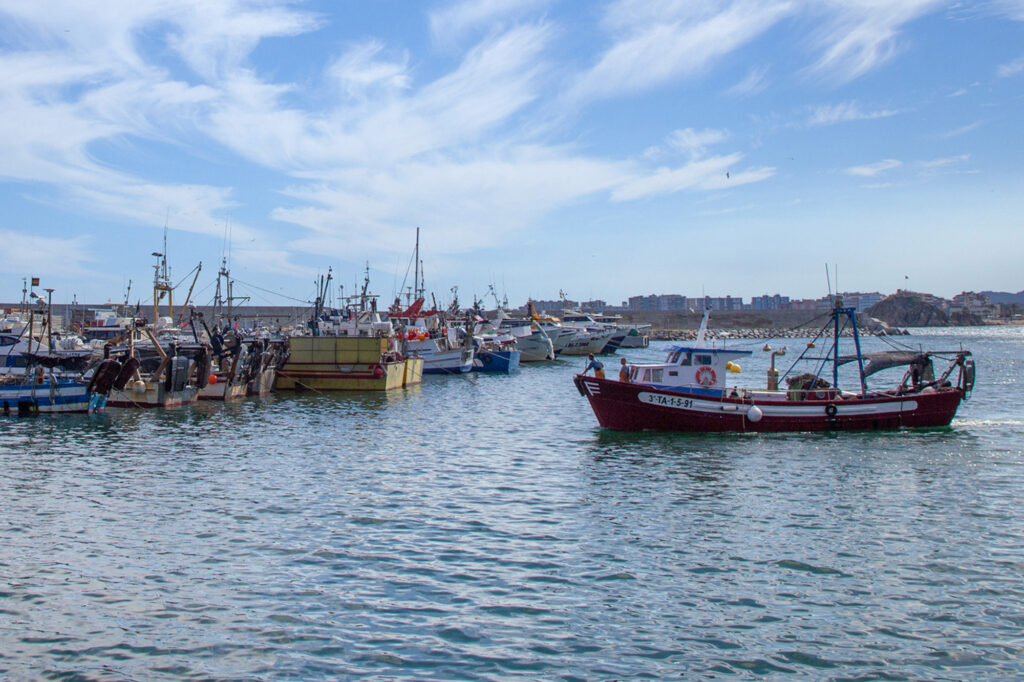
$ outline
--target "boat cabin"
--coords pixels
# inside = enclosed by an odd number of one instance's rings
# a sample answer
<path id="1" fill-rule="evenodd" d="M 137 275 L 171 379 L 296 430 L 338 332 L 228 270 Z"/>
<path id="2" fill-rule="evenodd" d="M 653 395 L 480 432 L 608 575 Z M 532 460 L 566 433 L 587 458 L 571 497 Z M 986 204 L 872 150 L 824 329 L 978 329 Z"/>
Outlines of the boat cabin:
<path id="1" fill-rule="evenodd" d="M 712 396 L 720 396 L 725 388 L 725 377 L 729 372 L 739 372 L 739 366 L 735 361 L 743 357 L 752 355 L 752 351 L 701 347 L 673 346 L 668 349 L 666 361 L 661 364 L 642 364 L 630 365 L 630 383 L 645 384 L 661 388 L 684 388 L 689 391 Z"/>

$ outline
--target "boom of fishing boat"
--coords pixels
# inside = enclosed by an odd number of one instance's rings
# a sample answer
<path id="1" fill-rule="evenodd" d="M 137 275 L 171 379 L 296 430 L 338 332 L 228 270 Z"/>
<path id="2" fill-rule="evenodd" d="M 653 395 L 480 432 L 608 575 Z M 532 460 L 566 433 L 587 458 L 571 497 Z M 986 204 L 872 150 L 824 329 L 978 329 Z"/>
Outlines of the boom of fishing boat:
<path id="1" fill-rule="evenodd" d="M 831 318 L 784 376 L 788 387 L 781 391 L 774 363 L 780 351 L 773 352 L 765 389 L 726 387 L 726 376 L 739 371 L 738 360 L 752 351 L 721 348 L 705 342 L 708 318 L 706 311 L 694 345 L 669 347 L 666 363 L 628 365 L 628 380 L 605 379 L 579 374 L 573 380 L 579 392 L 588 399 L 601 427 L 627 431 L 733 432 L 855 430 L 878 430 L 905 427 L 937 427 L 950 425 L 962 400 L 969 399 L 975 380 L 975 365 L 970 351 L 915 351 L 901 350 L 862 354 L 855 308 L 845 307 L 837 296 Z M 867 379 L 881 370 L 903 366 L 907 367 L 901 383 L 887 389 L 869 389 Z M 840 366 L 856 362 L 860 385 L 853 391 L 839 389 Z M 816 346 L 815 341 L 831 332 L 833 346 L 821 357 L 806 356 Z M 839 340 L 850 329 L 856 354 L 840 355 Z M 800 361 L 818 361 L 817 371 L 794 375 L 793 371 Z M 948 364 L 937 374 L 934 361 L 943 360 Z M 830 365 L 831 383 L 824 376 Z"/>

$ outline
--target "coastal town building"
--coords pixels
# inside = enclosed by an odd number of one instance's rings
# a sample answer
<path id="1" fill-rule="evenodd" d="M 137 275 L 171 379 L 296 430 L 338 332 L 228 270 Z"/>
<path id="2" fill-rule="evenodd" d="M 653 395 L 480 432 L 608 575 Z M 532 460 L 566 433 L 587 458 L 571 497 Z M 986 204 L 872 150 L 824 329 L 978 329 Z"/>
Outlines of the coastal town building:
<path id="1" fill-rule="evenodd" d="M 948 312 L 952 314 L 964 312 L 974 314 L 986 316 L 998 314 L 998 308 L 987 295 L 980 293 L 964 291 L 956 295 L 948 303 Z"/>
<path id="2" fill-rule="evenodd" d="M 715 311 L 787 311 L 824 312 L 830 310 L 834 304 L 834 294 L 816 298 L 796 299 L 776 293 L 751 297 L 747 303 L 740 296 L 689 296 L 678 294 L 655 294 L 632 296 L 617 306 L 600 299 L 578 302 L 566 299 L 552 300 L 534 300 L 536 310 L 557 314 L 569 307 L 595 312 L 609 311 L 652 312 L 698 312 L 705 308 Z M 1019 316 L 1024 304 L 995 302 L 985 293 L 964 291 L 948 300 L 930 293 L 898 289 L 895 294 L 912 296 L 949 314 L 967 314 L 986 318 Z M 853 307 L 857 312 L 863 312 L 885 299 L 886 295 L 879 292 L 844 291 L 839 293 L 845 306 Z"/>
<path id="3" fill-rule="evenodd" d="M 790 297 L 781 295 L 777 293 L 773 295 L 765 295 L 753 297 L 750 304 L 750 309 L 755 310 L 777 310 L 782 308 L 790 303 Z"/>
<path id="4" fill-rule="evenodd" d="M 685 296 L 676 294 L 652 295 L 646 296 L 633 296 L 628 299 L 628 309 L 633 311 L 657 310 L 662 311 L 684 311 L 689 309 L 689 299 Z"/>

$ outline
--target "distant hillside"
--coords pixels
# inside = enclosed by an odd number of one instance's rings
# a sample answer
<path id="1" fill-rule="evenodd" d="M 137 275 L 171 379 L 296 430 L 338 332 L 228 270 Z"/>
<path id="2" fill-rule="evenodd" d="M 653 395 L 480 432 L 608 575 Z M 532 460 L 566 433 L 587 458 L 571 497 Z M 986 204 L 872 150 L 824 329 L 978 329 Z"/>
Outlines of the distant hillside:
<path id="1" fill-rule="evenodd" d="M 988 291 L 980 292 L 988 297 L 992 302 L 997 304 L 1006 303 L 1015 303 L 1024 305 L 1024 291 L 1016 293 Z"/>
<path id="2" fill-rule="evenodd" d="M 950 324 L 950 318 L 942 310 L 926 302 L 917 296 L 903 293 L 898 293 L 887 297 L 878 303 L 866 310 L 866 314 L 885 322 L 891 326 L 907 327 L 946 326 Z"/>

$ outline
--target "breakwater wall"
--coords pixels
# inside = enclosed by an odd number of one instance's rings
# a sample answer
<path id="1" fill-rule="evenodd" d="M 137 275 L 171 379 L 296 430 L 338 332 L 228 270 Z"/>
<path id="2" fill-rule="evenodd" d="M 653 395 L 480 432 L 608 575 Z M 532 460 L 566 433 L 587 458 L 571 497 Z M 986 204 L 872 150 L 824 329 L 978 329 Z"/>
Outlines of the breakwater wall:
<path id="1" fill-rule="evenodd" d="M 718 329 L 708 331 L 707 338 L 714 339 L 737 339 L 766 340 L 784 338 L 807 338 L 815 335 L 821 327 L 800 327 L 795 329 L 771 328 L 735 328 L 726 330 Z M 651 340 L 676 341 L 691 341 L 695 339 L 697 334 L 697 329 L 652 329 L 648 335 Z M 887 335 L 909 335 L 908 331 L 895 329 L 885 330 L 870 330 L 866 328 L 859 328 L 859 332 L 862 336 Z M 841 332 L 841 337 L 853 337 L 852 330 L 848 329 Z M 827 330 L 824 336 L 830 339 L 833 335 L 831 330 Z"/>

